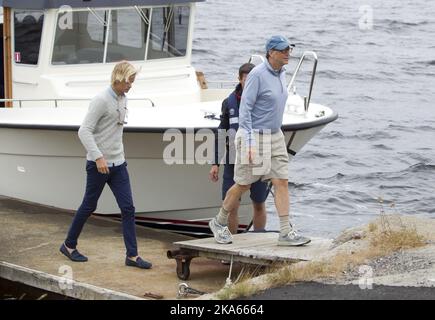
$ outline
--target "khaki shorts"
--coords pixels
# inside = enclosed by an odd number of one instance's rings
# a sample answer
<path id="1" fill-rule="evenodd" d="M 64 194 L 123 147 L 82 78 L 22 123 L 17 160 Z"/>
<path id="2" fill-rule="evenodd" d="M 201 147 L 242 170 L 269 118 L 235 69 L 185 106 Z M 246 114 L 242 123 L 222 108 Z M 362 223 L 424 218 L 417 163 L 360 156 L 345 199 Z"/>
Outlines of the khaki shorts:
<path id="1" fill-rule="evenodd" d="M 273 179 L 288 179 L 289 172 L 288 167 L 289 160 L 284 135 L 281 131 L 273 134 L 256 134 L 256 142 L 254 160 L 254 164 L 249 164 L 246 139 L 242 130 L 239 130 L 236 135 L 235 141 L 236 147 L 236 159 L 234 177 L 234 181 L 240 185 L 249 185 L 259 180 L 266 181 Z"/>

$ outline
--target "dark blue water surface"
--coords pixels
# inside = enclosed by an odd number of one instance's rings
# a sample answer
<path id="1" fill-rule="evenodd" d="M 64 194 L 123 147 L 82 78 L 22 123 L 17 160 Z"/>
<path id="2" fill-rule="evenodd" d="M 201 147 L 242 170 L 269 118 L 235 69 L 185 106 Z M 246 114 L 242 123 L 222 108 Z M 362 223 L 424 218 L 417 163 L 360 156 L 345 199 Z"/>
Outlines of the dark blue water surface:
<path id="1" fill-rule="evenodd" d="M 332 108 L 340 114 L 340 119 L 329 125 L 308 144 L 290 165 L 291 212 L 300 230 L 318 236 L 334 236 L 344 228 L 364 223 L 379 215 L 381 208 L 379 199 L 383 199 L 383 206 L 386 212 L 435 217 L 435 3 L 421 0 L 411 1 L 349 1 L 343 0 L 319 1 L 297 0 L 287 1 L 255 0 L 247 1 L 209 0 L 198 5 L 196 25 L 193 46 L 193 65 L 204 72 L 208 80 L 236 80 L 236 69 L 253 54 L 264 54 L 264 43 L 271 34 L 284 34 L 297 45 L 294 56 L 300 56 L 304 50 L 315 50 L 320 58 L 312 101 Z M 278 225 L 272 196 L 267 202 L 269 215 L 268 229 L 277 229 Z M 309 74 L 304 72 L 298 89 L 304 91 Z M 289 76 L 294 71 L 296 57 L 288 67 Z M 373 18 L 371 25 L 370 12 Z"/>

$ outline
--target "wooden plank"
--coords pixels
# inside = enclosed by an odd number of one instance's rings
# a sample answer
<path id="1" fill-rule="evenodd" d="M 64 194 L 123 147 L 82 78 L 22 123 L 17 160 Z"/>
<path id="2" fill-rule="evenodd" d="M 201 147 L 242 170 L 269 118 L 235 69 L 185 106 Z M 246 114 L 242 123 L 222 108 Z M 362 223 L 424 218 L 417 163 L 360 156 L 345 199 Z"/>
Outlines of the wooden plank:
<path id="1" fill-rule="evenodd" d="M 212 237 L 210 238 L 194 240 L 173 243 L 181 248 L 193 249 L 204 251 L 208 251 L 224 253 L 230 253 L 244 248 L 248 248 L 256 246 L 260 243 L 265 244 L 276 244 L 277 239 L 278 235 L 275 233 L 246 233 L 242 234 L 234 235 L 233 243 L 229 244 L 221 244 L 217 243 Z"/>
<path id="2" fill-rule="evenodd" d="M 173 243 L 181 249 L 193 250 L 198 252 L 200 256 L 206 256 L 211 258 L 220 259 L 224 258 L 229 259 L 232 255 L 236 261 L 244 260 L 255 264 L 257 259 L 258 264 L 263 264 L 266 262 L 286 261 L 290 262 L 301 261 L 308 261 L 317 257 L 326 251 L 332 243 L 332 240 L 313 238 L 311 243 L 305 246 L 297 247 L 287 247 L 277 246 L 278 233 L 246 233 L 244 234 L 234 235 L 233 243 L 226 245 L 216 243 L 213 238 L 185 241 Z"/>
<path id="3" fill-rule="evenodd" d="M 300 261 L 298 260 L 287 259 L 283 260 L 278 258 L 274 259 L 269 259 L 253 258 L 248 256 L 238 255 L 231 255 L 219 253 L 209 252 L 199 252 L 200 257 L 212 259 L 217 260 L 222 260 L 231 261 L 231 258 L 233 258 L 233 262 L 238 262 L 248 264 L 259 265 L 266 266 L 278 263 L 292 263 Z"/>
<path id="4" fill-rule="evenodd" d="M 200 84 L 201 89 L 208 89 L 207 81 L 206 80 L 205 76 L 203 72 L 197 71 L 196 74 L 198 83 Z"/>
<path id="5" fill-rule="evenodd" d="M 256 247 L 243 249 L 240 253 L 242 255 L 248 255 L 255 256 L 262 259 L 286 260 L 291 259 L 289 260 L 309 261 L 319 256 L 329 249 L 328 248 L 332 245 L 332 240 L 328 240 L 316 238 L 314 238 L 310 244 L 304 246 L 298 247 L 289 247 L 277 246 L 275 242 L 273 245 L 257 245 Z"/>
<path id="6" fill-rule="evenodd" d="M 5 99 L 13 99 L 12 90 L 12 54 L 11 21 L 11 9 L 5 7 L 3 14 L 4 18 L 3 29 L 4 55 L 4 81 Z M 13 106 L 12 102 L 6 102 L 5 105 L 7 107 L 11 107 Z"/>

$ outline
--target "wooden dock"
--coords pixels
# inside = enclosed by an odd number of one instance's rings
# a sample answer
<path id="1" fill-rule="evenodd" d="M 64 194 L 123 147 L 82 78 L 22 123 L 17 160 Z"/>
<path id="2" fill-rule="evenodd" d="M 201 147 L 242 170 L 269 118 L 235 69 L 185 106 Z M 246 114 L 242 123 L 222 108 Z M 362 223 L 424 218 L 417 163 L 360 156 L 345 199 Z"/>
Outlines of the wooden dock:
<path id="1" fill-rule="evenodd" d="M 153 268 L 148 271 L 124 266 L 125 250 L 120 223 L 96 217 L 91 217 L 85 227 L 79 241 L 79 249 L 90 258 L 87 263 L 73 263 L 59 252 L 59 248 L 64 239 L 74 214 L 22 202 L 0 196 L 0 278 L 76 299 L 155 299 L 159 297 L 163 299 L 177 299 L 180 282 L 176 275 L 173 261 L 167 259 L 166 252 L 173 248 L 173 242 L 188 240 L 193 238 L 171 233 L 137 226 L 137 237 L 140 256 L 153 262 Z M 189 281 L 188 285 L 209 293 L 222 289 L 228 272 L 228 267 L 209 259 L 197 259 L 194 269 L 195 276 Z"/>
<path id="2" fill-rule="evenodd" d="M 167 251 L 168 258 L 175 259 L 177 263 L 177 276 L 183 280 L 187 280 L 190 275 L 190 264 L 192 259 L 198 257 L 202 257 L 211 259 L 222 260 L 258 265 L 287 264 L 302 261 L 310 261 L 318 257 L 328 250 L 332 244 L 332 240 L 316 238 L 312 239 L 311 243 L 305 246 L 297 247 L 289 247 L 277 246 L 277 242 L 278 234 L 273 232 L 266 232 L 262 233 L 247 233 L 234 235 L 233 244 L 217 244 L 213 238 L 175 242 L 176 250 Z"/>

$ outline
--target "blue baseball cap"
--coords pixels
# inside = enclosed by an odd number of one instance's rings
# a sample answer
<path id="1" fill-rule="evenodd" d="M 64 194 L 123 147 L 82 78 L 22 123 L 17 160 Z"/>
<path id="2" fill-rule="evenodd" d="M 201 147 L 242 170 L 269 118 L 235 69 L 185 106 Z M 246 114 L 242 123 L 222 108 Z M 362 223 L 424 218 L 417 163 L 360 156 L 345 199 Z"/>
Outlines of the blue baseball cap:
<path id="1" fill-rule="evenodd" d="M 295 46 L 294 44 L 290 44 L 289 40 L 285 37 L 280 35 L 276 35 L 274 36 L 273 36 L 267 41 L 266 46 L 266 51 L 268 52 L 273 49 L 278 50 L 283 50 L 287 48 L 294 48 Z"/>

